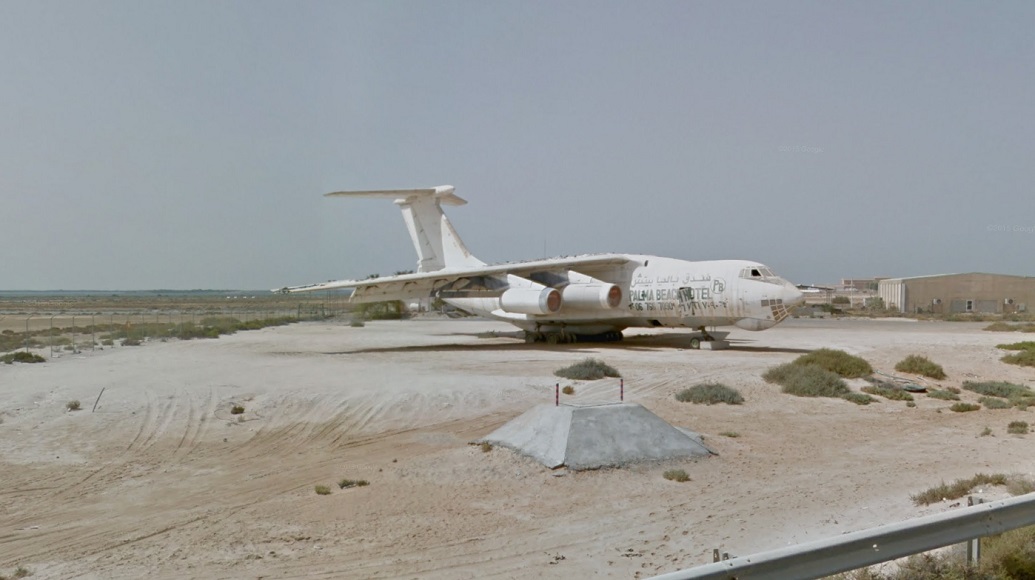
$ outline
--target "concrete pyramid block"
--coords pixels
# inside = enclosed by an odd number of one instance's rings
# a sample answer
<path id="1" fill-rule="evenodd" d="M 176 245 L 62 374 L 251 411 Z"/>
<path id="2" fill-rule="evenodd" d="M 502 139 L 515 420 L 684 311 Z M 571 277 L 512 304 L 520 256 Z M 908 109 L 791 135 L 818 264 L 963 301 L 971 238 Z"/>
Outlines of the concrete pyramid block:
<path id="1" fill-rule="evenodd" d="M 533 458 L 551 468 L 565 466 L 576 470 L 625 465 L 633 462 L 663 460 L 704 456 L 714 454 L 703 443 L 699 435 L 674 427 L 641 405 L 633 403 L 591 405 L 541 405 L 533 408 L 509 422 L 479 441 L 512 449 L 519 453 Z"/>

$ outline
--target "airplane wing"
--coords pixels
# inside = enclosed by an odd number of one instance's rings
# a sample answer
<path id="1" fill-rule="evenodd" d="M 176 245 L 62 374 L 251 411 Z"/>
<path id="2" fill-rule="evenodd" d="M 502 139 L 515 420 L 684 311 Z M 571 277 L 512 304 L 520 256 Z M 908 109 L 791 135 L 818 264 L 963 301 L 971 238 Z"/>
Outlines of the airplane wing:
<path id="1" fill-rule="evenodd" d="M 444 269 L 431 272 L 408 274 L 360 280 L 344 280 L 275 289 L 272 292 L 287 293 L 310 292 L 354 288 L 350 302 L 361 303 L 433 297 L 436 291 L 448 288 L 465 279 L 486 279 L 497 280 L 501 288 L 505 288 L 508 275 L 524 278 L 576 270 L 581 271 L 610 266 L 618 266 L 634 261 L 627 256 L 610 254 L 571 257 L 491 265 L 473 268 Z"/>

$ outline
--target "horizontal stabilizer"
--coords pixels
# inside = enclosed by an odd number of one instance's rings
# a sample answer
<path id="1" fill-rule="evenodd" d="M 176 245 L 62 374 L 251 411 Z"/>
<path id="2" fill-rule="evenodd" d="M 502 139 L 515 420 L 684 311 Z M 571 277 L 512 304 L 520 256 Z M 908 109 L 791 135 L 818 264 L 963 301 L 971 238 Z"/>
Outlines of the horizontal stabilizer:
<path id="1" fill-rule="evenodd" d="M 389 190 L 349 191 L 330 192 L 324 195 L 328 197 L 359 197 L 396 199 L 398 203 L 403 203 L 407 200 L 418 198 L 433 198 L 446 205 L 457 206 L 467 204 L 466 200 L 455 195 L 453 185 L 444 185 L 432 188 Z"/>

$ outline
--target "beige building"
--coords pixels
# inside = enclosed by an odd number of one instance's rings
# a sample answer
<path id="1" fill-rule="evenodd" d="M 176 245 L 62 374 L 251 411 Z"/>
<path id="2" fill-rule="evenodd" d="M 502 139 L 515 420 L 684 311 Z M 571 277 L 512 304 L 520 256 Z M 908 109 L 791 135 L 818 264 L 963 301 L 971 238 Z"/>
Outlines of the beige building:
<path id="1" fill-rule="evenodd" d="M 1035 277 L 980 273 L 965 273 L 887 279 L 879 281 L 878 294 L 888 308 L 895 308 L 901 312 L 946 314 L 953 313 L 1007 313 L 1024 312 L 1035 303 Z"/>

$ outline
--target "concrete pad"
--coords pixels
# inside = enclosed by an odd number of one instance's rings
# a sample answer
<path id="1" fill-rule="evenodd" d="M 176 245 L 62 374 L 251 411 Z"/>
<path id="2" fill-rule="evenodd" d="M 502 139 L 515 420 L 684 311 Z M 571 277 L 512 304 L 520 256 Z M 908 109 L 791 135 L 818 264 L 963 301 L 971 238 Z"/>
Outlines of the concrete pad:
<path id="1" fill-rule="evenodd" d="M 634 403 L 591 405 L 541 405 L 531 409 L 479 441 L 508 448 L 537 460 L 550 468 L 565 466 L 577 470 L 624 465 L 635 462 L 707 456 L 714 453 L 703 444 L 699 435 L 674 427 L 641 405 Z"/>

